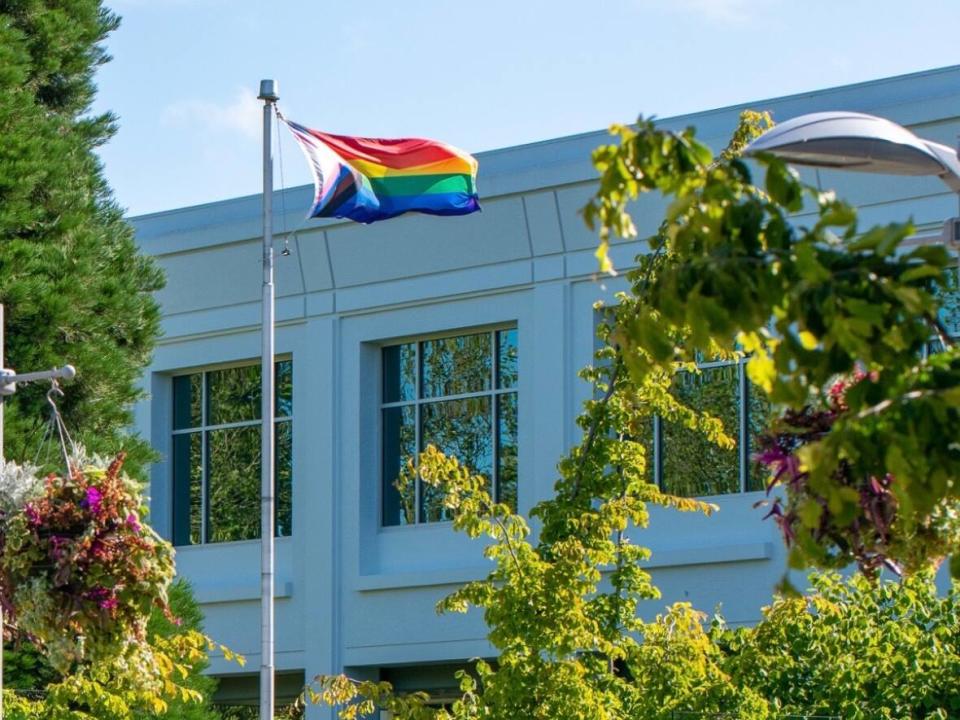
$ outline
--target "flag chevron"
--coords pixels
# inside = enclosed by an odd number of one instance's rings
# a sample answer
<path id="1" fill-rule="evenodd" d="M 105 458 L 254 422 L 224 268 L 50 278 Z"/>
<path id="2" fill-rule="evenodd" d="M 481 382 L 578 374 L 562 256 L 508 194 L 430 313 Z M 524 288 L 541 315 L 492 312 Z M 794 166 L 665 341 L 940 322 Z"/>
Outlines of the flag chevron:
<path id="1" fill-rule="evenodd" d="M 313 173 L 316 193 L 308 217 L 339 217 L 367 223 L 390 218 L 408 212 L 418 212 L 437 215 L 460 215 L 480 210 L 476 184 L 478 164 L 475 158 L 461 150 L 441 142 L 423 139 L 377 139 L 335 135 L 308 128 L 284 119 L 309 161 Z"/>

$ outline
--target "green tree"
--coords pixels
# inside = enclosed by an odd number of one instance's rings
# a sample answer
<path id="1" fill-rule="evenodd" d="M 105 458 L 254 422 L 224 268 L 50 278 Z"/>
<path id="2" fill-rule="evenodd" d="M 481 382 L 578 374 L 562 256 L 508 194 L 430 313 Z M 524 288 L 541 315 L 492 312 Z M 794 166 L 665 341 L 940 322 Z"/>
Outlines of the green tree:
<path id="1" fill-rule="evenodd" d="M 341 716 L 349 719 L 383 706 L 400 718 L 666 718 L 688 713 L 762 719 L 784 712 L 832 712 L 837 703 L 853 717 L 949 716 L 954 699 L 913 676 L 914 668 L 930 669 L 938 683 L 956 672 L 955 597 L 936 610 L 927 572 L 955 542 L 958 454 L 950 443 L 960 430 L 957 408 L 960 359 L 954 350 L 927 357 L 929 335 L 939 333 L 937 282 L 943 284 L 947 257 L 942 247 L 896 252 L 912 228 L 902 224 L 858 232 L 854 210 L 834 197 L 803 186 L 785 165 L 765 157 L 766 187 L 756 187 L 739 155 L 746 142 L 770 125 L 768 116 L 747 113 L 727 149 L 717 157 L 689 131 L 663 132 L 642 119 L 636 128 L 614 128 L 621 144 L 599 148 L 594 157 L 602 176 L 596 199 L 585 210 L 586 220 L 601 229 L 600 266 L 612 271 L 605 251 L 612 235 L 635 236 L 627 205 L 641 192 L 660 191 L 672 200 L 665 222 L 627 277 L 629 287 L 605 315 L 597 364 L 582 373 L 597 389 L 579 419 L 583 439 L 559 464 L 554 496 L 530 511 L 541 527 L 534 541 L 525 519 L 488 496 L 485 478 L 431 447 L 405 473 L 439 489 L 455 529 L 487 541 L 484 553 L 495 565 L 487 579 L 468 584 L 438 604 L 440 613 L 482 608 L 497 657 L 460 674 L 462 696 L 448 709 L 431 709 L 420 694 L 397 696 L 388 684 L 321 676 L 307 694 L 312 701 L 341 705 Z M 749 353 L 748 377 L 761 392 L 751 403 L 760 419 L 833 404 L 832 427 L 796 448 L 795 472 L 784 480 L 792 563 L 842 566 L 857 560 L 869 573 L 844 586 L 833 575 L 820 578 L 814 595 L 805 601 L 779 600 L 754 633 L 706 632 L 703 617 L 687 604 L 674 604 L 650 622 L 638 618 L 639 602 L 659 597 L 641 563 L 650 553 L 632 541 L 647 522 L 649 504 L 705 513 L 714 509 L 699 501 L 667 494 L 647 481 L 650 419 L 658 415 L 682 450 L 711 443 L 720 465 L 733 442 L 727 407 L 731 392 L 698 367 L 701 360 L 732 363 Z M 833 650 L 797 647 L 793 667 L 829 685 L 815 665 L 823 657 L 838 673 L 849 672 L 850 653 L 891 656 L 889 678 L 906 686 L 869 702 L 871 683 L 860 678 L 843 679 L 844 704 L 820 687 L 818 695 L 788 695 L 789 673 L 763 681 L 756 677 L 786 658 L 783 650 L 765 646 L 792 631 L 782 617 L 791 607 Z M 894 476 L 895 518 L 883 529 L 872 523 L 864 498 L 888 475 Z M 901 588 L 872 585 L 879 560 L 916 573 Z M 790 218 L 807 198 L 817 213 L 811 227 L 794 225 Z M 700 493 L 703 467 L 678 471 L 679 484 Z M 932 640 L 918 637 L 937 612 L 941 622 Z M 836 616 L 860 619 L 836 623 L 828 610 L 839 601 L 847 605 Z M 841 413 L 835 384 L 844 377 Z M 897 655 L 895 642 L 914 643 Z M 840 656 L 847 634 L 853 649 Z M 882 638 L 872 646 L 873 628 Z"/>
<path id="2" fill-rule="evenodd" d="M 51 667 L 42 653 L 29 641 L 23 640 L 15 649 L 4 650 L 4 684 L 6 689 L 14 691 L 15 697 L 7 711 L 12 718 L 18 718 L 13 709 L 19 708 L 28 717 L 47 717 L 29 703 L 32 699 L 43 706 L 49 687 L 63 683 L 64 677 Z M 202 673 L 209 665 L 204 654 L 184 666 L 188 671 L 187 677 L 178 679 L 179 684 L 199 694 L 188 700 L 178 697 L 168 701 L 165 711 L 148 715 L 155 719 L 219 720 L 219 715 L 213 708 L 211 703 L 217 680 Z M 168 640 L 192 632 L 202 632 L 202 614 L 186 581 L 178 580 L 170 586 L 168 597 L 171 612 L 176 621 L 158 608 L 153 609 L 147 628 L 148 638 L 160 637 Z"/>
<path id="3" fill-rule="evenodd" d="M 100 43 L 117 26 L 119 18 L 102 7 L 100 0 L 5 0 L 0 3 L 0 211 L 0 300 L 6 311 L 6 366 L 26 371 L 52 367 L 70 361 L 79 371 L 61 406 L 68 426 L 91 451 L 113 454 L 122 447 L 131 455 L 130 468 L 136 476 L 151 453 L 147 444 L 128 436 L 131 403 L 140 396 L 136 383 L 158 333 L 159 314 L 151 293 L 162 286 L 162 275 L 151 259 L 137 253 L 133 234 L 104 179 L 95 149 L 111 137 L 116 123 L 110 114 L 90 115 L 96 69 L 108 59 Z M 43 386 L 24 386 L 6 403 L 5 450 L 8 459 L 33 459 L 45 428 Z"/>
<path id="4" fill-rule="evenodd" d="M 756 627 L 728 630 L 719 622 L 714 625 L 711 635 L 728 659 L 721 664 L 739 686 L 752 686 L 782 714 L 815 714 L 862 720 L 879 720 L 889 718 L 945 718 L 960 715 L 960 595 L 955 584 L 947 594 L 939 594 L 931 573 L 922 572 L 898 582 L 886 581 L 872 582 L 859 573 L 845 580 L 833 572 L 813 575 L 813 588 L 809 596 L 780 598 L 764 611 L 763 619 Z"/>
<path id="5" fill-rule="evenodd" d="M 470 606 L 482 608 L 497 654 L 495 662 L 477 661 L 474 673 L 459 673 L 462 695 L 449 710 L 430 708 L 424 694 L 395 695 L 388 683 L 356 682 L 341 676 L 319 678 L 306 692 L 311 701 L 342 705 L 342 718 L 356 718 L 381 706 L 403 720 L 447 718 L 615 720 L 621 718 L 673 718 L 678 713 L 728 713 L 746 719 L 767 717 L 767 702 L 749 687 L 737 687 L 723 668 L 724 656 L 705 630 L 705 617 L 685 602 L 672 605 L 650 623 L 638 618 L 638 602 L 660 596 L 640 564 L 650 553 L 630 541 L 631 532 L 646 525 L 648 502 L 690 512 L 711 510 L 696 500 L 668 497 L 643 480 L 642 444 L 608 432 L 625 416 L 635 395 L 627 391 L 628 379 L 620 389 L 607 400 L 593 403 L 583 418 L 587 438 L 562 465 L 557 498 L 540 504 L 533 512 L 544 526 L 538 541 L 532 543 L 526 521 L 503 503 L 496 503 L 488 496 L 486 479 L 431 447 L 423 453 L 417 469 L 423 481 L 442 490 L 456 529 L 489 542 L 483 553 L 496 564 L 488 579 L 468 584 L 439 603 L 437 612 L 465 612 Z"/>
<path id="6" fill-rule="evenodd" d="M 192 699 L 186 700 L 179 698 L 169 701 L 166 711 L 150 716 L 157 719 L 178 720 L 219 720 L 219 714 L 213 709 L 212 700 L 218 682 L 214 678 L 203 674 L 209 664 L 205 656 L 187 666 L 190 674 L 179 681 L 185 686 L 199 694 Z M 148 626 L 148 633 L 152 636 L 171 638 L 193 631 L 203 632 L 203 614 L 193 595 L 190 585 L 185 580 L 179 579 L 170 586 L 168 597 L 171 612 L 178 622 L 173 622 L 169 616 L 159 610 L 153 611 Z"/>
<path id="7" fill-rule="evenodd" d="M 612 236 L 635 237 L 628 204 L 643 192 L 660 192 L 671 202 L 660 233 L 649 239 L 650 253 L 638 258 L 638 268 L 628 273 L 631 290 L 621 296 L 611 337 L 618 356 L 638 387 L 654 384 L 701 357 L 713 358 L 736 349 L 749 355 L 748 375 L 782 417 L 780 439 L 786 439 L 797 416 L 813 408 L 830 414 L 830 426 L 805 434 L 768 461 L 783 499 L 772 506 L 791 549 L 790 560 L 796 566 L 842 567 L 854 561 L 871 574 L 884 564 L 909 573 L 940 562 L 960 543 L 960 451 L 953 439 L 960 433 L 960 353 L 946 334 L 940 316 L 949 259 L 944 246 L 901 247 L 914 230 L 909 222 L 861 230 L 854 208 L 829 193 L 802 184 L 794 171 L 773 156 L 757 158 L 765 174 L 763 187 L 754 184 L 750 168 L 731 151 L 715 157 L 690 128 L 678 133 L 661 130 L 642 118 L 636 127 L 614 127 L 620 143 L 599 148 L 593 157 L 602 177 L 596 198 L 585 208 L 585 219 L 601 232 L 600 264 L 610 270 L 606 249 Z M 768 119 L 749 114 L 733 144 L 740 144 L 769 124 Z M 815 214 L 807 225 L 793 219 L 802 209 Z M 932 337 L 940 337 L 943 352 L 926 352 Z M 835 403 L 838 381 L 844 386 L 842 406 Z"/>
<path id="8" fill-rule="evenodd" d="M 546 718 L 609 719 L 629 717 L 669 718 L 678 713 L 730 713 L 743 718 L 766 718 L 768 705 L 753 689 L 735 686 L 721 665 L 725 658 L 704 629 L 704 616 L 685 603 L 675 604 L 649 623 L 638 618 L 638 603 L 660 596 L 641 564 L 650 552 L 632 541 L 647 523 L 649 503 L 687 511 L 711 512 L 713 507 L 693 499 L 666 495 L 646 480 L 646 451 L 640 430 L 654 413 L 699 429 L 716 442 L 726 442 L 720 421 L 687 407 L 671 395 L 672 376 L 664 372 L 659 385 L 637 386 L 609 345 L 600 352 L 600 363 L 582 373 L 598 387 L 598 399 L 589 401 L 579 420 L 584 439 L 560 464 L 555 496 L 532 510 L 541 526 L 538 538 L 532 539 L 525 519 L 489 496 L 487 479 L 432 447 L 405 468 L 409 483 L 418 473 L 422 481 L 438 490 L 455 529 L 488 542 L 483 552 L 496 566 L 487 579 L 468 584 L 439 603 L 437 612 L 464 612 L 470 607 L 482 608 L 497 653 L 495 662 L 478 661 L 474 673 L 460 673 L 462 695 L 449 710 L 429 708 L 423 694 L 395 695 L 387 683 L 355 682 L 343 677 L 322 677 L 306 693 L 312 701 L 344 705 L 341 716 L 352 719 L 381 705 L 400 718 Z"/>

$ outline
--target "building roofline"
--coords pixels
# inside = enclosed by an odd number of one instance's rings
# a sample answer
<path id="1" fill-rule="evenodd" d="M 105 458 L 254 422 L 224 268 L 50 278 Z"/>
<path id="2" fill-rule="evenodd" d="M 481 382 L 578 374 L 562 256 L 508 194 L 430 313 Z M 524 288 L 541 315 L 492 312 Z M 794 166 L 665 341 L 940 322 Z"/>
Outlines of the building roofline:
<path id="1" fill-rule="evenodd" d="M 938 81 L 947 76 L 960 76 L 960 65 L 949 66 L 770 98 L 748 101 L 695 112 L 661 118 L 651 116 L 662 126 L 679 128 L 692 125 L 700 127 L 702 137 L 709 140 L 712 129 L 708 120 L 725 121 L 747 108 L 785 110 L 789 118 L 790 107 L 800 103 L 809 108 L 811 98 L 819 98 L 821 109 L 835 109 L 828 102 L 832 96 L 843 95 L 854 96 L 849 102 L 851 109 L 868 110 L 874 107 L 892 107 L 912 102 L 950 95 L 960 96 L 960 83 L 950 82 L 941 87 Z M 609 136 L 606 130 L 600 129 L 477 152 L 476 156 L 481 162 L 481 177 L 487 198 L 548 186 L 589 180 L 592 172 L 587 147 L 592 147 Z M 251 209 L 259 205 L 261 192 L 127 217 L 147 239 L 219 224 L 230 207 Z M 305 195 L 307 207 L 312 196 L 312 185 L 307 184 L 274 191 L 275 197 Z M 170 219 L 193 215 L 197 222 L 174 223 L 179 227 L 172 229 Z M 913 86 L 913 91 L 905 94 L 888 92 L 891 86 Z M 567 148 L 566 156 L 553 157 L 545 150 Z M 549 183 L 542 182 L 544 171 L 559 170 Z M 871 92 L 881 88 L 886 92 L 870 101 Z M 288 220 L 294 220 L 301 211 L 291 212 L 288 204 Z M 319 222 L 317 227 L 327 227 L 342 221 Z M 513 178 L 522 174 L 533 175 L 520 181 Z M 910 117 L 897 117 L 900 122 L 910 123 Z M 960 115 L 959 101 L 952 115 Z M 508 161 L 513 158 L 521 161 L 519 165 Z"/>

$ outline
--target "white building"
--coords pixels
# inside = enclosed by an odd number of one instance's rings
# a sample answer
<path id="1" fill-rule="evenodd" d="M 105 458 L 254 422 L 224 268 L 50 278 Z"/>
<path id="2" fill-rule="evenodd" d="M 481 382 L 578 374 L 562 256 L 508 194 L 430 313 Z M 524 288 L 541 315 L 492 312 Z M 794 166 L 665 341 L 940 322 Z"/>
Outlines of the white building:
<path id="1" fill-rule="evenodd" d="M 389 482 L 404 444 L 447 438 L 435 418 L 453 418 L 470 438 L 477 462 L 497 469 L 500 493 L 515 492 L 521 511 L 551 494 L 557 460 L 578 438 L 574 417 L 592 390 L 575 376 L 594 351 L 594 301 L 622 288 L 620 281 L 596 279 L 595 240 L 577 213 L 594 190 L 590 151 L 609 137 L 597 132 L 479 154 L 482 213 L 455 219 L 409 216 L 371 226 L 314 220 L 290 238 L 290 257 L 278 257 L 277 350 L 281 365 L 278 413 L 280 508 L 277 550 L 277 660 L 280 696 L 294 694 L 306 676 L 341 671 L 393 680 L 400 686 L 441 690 L 452 682 L 451 666 L 491 652 L 479 614 L 437 617 L 433 605 L 460 582 L 486 575 L 481 548 L 436 519 L 428 496 L 401 499 Z M 253 196 L 133 218 L 140 246 L 165 268 L 169 284 L 160 294 L 164 334 L 144 379 L 151 397 L 137 409 L 137 429 L 163 455 L 152 474 L 152 522 L 178 545 L 178 569 L 193 583 L 210 635 L 248 657 L 246 670 L 214 658 L 213 671 L 224 676 L 223 698 L 254 699 L 259 646 L 258 437 L 256 421 L 260 319 L 260 196 Z M 658 513 L 641 541 L 653 549 L 652 572 L 665 597 L 650 609 L 685 599 L 708 611 L 719 605 L 731 623 L 753 623 L 784 570 L 784 553 L 776 526 L 751 507 L 759 498 L 744 471 L 708 482 L 721 511 L 712 518 Z M 806 112 L 843 109 L 875 113 L 911 127 L 923 137 L 954 146 L 960 126 L 959 66 L 667 119 L 664 127 L 693 126 L 713 148 L 723 147 L 743 107 L 770 111 L 781 121 Z M 957 214 L 957 199 L 936 178 L 902 178 L 809 171 L 806 177 L 859 205 L 863 226 L 913 217 L 920 235 L 938 233 L 943 219 Z M 278 240 L 300 223 L 313 189 L 301 186 L 276 199 Z M 663 203 L 650 196 L 635 206 L 640 237 L 654 233 L 662 217 Z M 619 268 L 627 267 L 642 245 L 620 243 L 611 252 Z M 417 383 L 411 371 L 432 362 L 450 371 L 435 383 L 428 365 Z M 308 718 L 326 717 L 329 711 L 311 707 Z"/>

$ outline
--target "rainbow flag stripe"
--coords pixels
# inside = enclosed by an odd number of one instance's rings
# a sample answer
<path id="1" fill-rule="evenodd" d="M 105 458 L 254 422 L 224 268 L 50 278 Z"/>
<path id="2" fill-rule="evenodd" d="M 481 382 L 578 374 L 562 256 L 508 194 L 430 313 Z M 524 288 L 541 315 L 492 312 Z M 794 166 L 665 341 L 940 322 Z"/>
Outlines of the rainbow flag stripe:
<path id="1" fill-rule="evenodd" d="M 465 215 L 480 209 L 476 188 L 477 160 L 463 151 L 441 142 L 424 139 L 381 139 L 341 136 L 310 129 L 285 119 L 309 162 L 314 176 L 315 199 L 307 217 L 334 217 L 369 223 L 394 217 L 407 212 L 417 212 L 438 215 Z"/>

